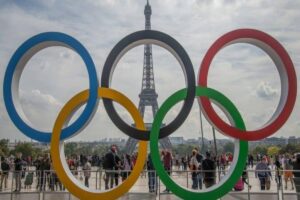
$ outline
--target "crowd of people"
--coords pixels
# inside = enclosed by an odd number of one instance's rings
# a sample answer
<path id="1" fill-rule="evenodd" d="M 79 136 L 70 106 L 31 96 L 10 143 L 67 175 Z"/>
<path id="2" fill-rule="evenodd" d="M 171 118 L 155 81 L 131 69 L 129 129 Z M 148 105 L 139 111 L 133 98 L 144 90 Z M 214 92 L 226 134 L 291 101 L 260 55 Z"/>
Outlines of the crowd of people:
<path id="1" fill-rule="evenodd" d="M 165 170 L 171 177 L 173 173 L 184 171 L 191 174 L 192 190 L 201 190 L 212 186 L 226 174 L 233 160 L 233 155 L 230 153 L 224 153 L 218 156 L 212 155 L 209 151 L 202 155 L 197 148 L 194 148 L 189 155 L 182 156 L 174 155 L 168 150 L 161 150 L 161 160 Z M 49 154 L 38 156 L 36 160 L 22 157 L 22 153 L 18 153 L 12 158 L 7 158 L 1 157 L 0 184 L 0 191 L 8 187 L 7 181 L 9 176 L 9 172 L 13 171 L 14 186 L 15 192 L 20 192 L 22 187 L 30 189 L 34 181 L 34 177 L 36 177 L 36 189 L 40 191 L 50 190 L 53 191 L 64 191 L 65 189 L 54 170 L 52 164 Z M 92 168 L 98 170 L 103 170 L 101 177 L 104 182 L 106 190 L 118 186 L 120 181 L 124 181 L 127 179 L 135 165 L 138 156 L 137 152 L 131 155 L 118 152 L 117 145 L 112 145 L 107 153 L 101 156 L 95 156 L 75 155 L 67 158 L 66 162 L 72 174 L 81 180 L 87 188 L 91 186 L 89 182 L 92 172 Z M 297 192 L 300 184 L 300 172 L 296 171 L 300 169 L 300 155 L 292 156 L 287 154 L 285 155 L 270 156 L 257 154 L 255 159 L 253 155 L 249 155 L 243 174 L 234 187 L 233 190 L 239 191 L 244 189 L 244 183 L 251 189 L 247 169 L 253 169 L 255 176 L 259 181 L 261 190 L 269 190 L 271 186 L 270 181 L 273 179 L 271 169 L 275 172 L 273 175 L 279 189 L 283 185 L 282 178 L 284 181 L 284 188 L 289 190 L 288 185 L 291 185 L 292 191 L 296 187 Z M 158 177 L 149 153 L 145 167 L 148 177 L 148 188 L 150 193 L 157 193 L 158 187 Z M 170 192 L 169 188 L 165 188 L 164 192 Z M 144 172 L 141 176 L 146 176 Z"/>
<path id="2" fill-rule="evenodd" d="M 270 181 L 272 180 L 272 176 L 271 169 L 276 171 L 275 172 L 275 180 L 277 184 L 277 188 L 282 186 L 282 179 L 284 179 L 284 187 L 287 191 L 288 187 L 288 182 L 290 182 L 291 186 L 290 190 L 294 190 L 296 184 L 297 187 L 299 184 L 298 178 L 300 178 L 300 173 L 296 170 L 300 170 L 300 154 L 299 154 L 292 156 L 288 154 L 285 155 L 278 155 L 274 157 L 265 155 L 264 156 L 258 155 L 256 167 L 255 170 L 255 176 L 259 179 L 261 190 L 269 190 L 270 188 Z"/>

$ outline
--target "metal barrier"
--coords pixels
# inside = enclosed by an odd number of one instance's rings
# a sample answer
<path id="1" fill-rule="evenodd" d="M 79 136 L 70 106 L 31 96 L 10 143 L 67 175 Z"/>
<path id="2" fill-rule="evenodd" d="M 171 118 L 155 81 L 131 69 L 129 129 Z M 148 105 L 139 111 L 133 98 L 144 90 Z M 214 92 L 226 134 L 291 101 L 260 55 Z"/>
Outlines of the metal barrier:
<path id="1" fill-rule="evenodd" d="M 56 171 L 46 171 L 26 170 L 28 171 L 17 172 L 9 171 L 6 176 L 5 173 L 1 173 L 0 186 L 0 199 L 2 200 L 14 199 L 21 196 L 22 199 L 38 199 L 42 200 L 59 199 L 75 199 L 64 187 L 59 180 L 55 172 Z M 286 182 L 286 178 L 291 178 L 292 171 L 282 171 L 281 177 L 276 176 L 276 170 L 272 169 L 270 171 L 272 179 L 264 180 L 257 178 L 255 174 L 257 171 L 248 168 L 244 188 L 240 191 L 235 191 L 234 189 L 221 199 L 223 200 L 244 199 L 254 199 L 256 200 L 268 198 L 268 200 L 293 200 L 300 199 L 300 193 L 296 193 L 296 188 L 300 190 L 300 179 L 295 178 L 287 179 L 287 185 Z M 156 175 L 155 171 L 143 171 L 139 179 L 129 192 L 123 199 L 141 199 L 141 194 L 144 199 L 177 199 L 172 193 L 167 191 L 166 188 Z M 80 168 L 71 172 L 83 185 L 88 184 L 88 186 L 99 191 L 103 191 L 111 186 L 110 180 L 105 179 L 108 173 L 115 174 L 113 181 L 113 187 L 122 182 L 122 178 L 124 178 L 130 174 L 130 171 L 126 171 L 116 170 L 112 171 L 98 170 L 91 170 L 91 177 L 87 180 L 85 179 L 83 170 Z M 191 171 L 173 170 L 169 173 L 172 179 L 182 186 L 200 192 L 205 189 L 205 184 L 202 182 L 202 188 L 198 185 L 196 190 L 193 184 L 193 175 Z M 218 183 L 227 172 L 227 170 L 216 170 L 214 173 L 215 182 Z M 206 171 L 198 172 L 203 175 Z M 19 184 L 21 187 L 19 192 L 18 190 Z"/>

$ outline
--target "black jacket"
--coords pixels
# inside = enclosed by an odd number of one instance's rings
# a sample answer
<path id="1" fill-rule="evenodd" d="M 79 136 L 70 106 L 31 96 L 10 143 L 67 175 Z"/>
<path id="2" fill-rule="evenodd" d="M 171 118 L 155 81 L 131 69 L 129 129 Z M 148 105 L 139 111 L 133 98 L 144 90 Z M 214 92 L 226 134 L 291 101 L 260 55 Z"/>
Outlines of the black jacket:
<path id="1" fill-rule="evenodd" d="M 15 171 L 22 171 L 22 160 L 20 158 L 16 158 L 14 162 L 15 166 Z"/>
<path id="2" fill-rule="evenodd" d="M 112 170 L 116 168 L 117 163 L 115 162 L 117 162 L 116 159 L 116 155 L 112 152 L 111 151 L 107 153 L 104 157 L 103 164 L 103 168 L 108 170 Z"/>

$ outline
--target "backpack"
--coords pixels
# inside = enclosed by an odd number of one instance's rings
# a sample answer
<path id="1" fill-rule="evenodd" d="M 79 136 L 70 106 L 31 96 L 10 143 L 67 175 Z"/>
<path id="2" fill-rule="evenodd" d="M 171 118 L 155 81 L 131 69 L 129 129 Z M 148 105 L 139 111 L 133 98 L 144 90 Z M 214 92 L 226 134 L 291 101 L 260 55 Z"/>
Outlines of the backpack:
<path id="1" fill-rule="evenodd" d="M 5 172 L 10 170 L 10 167 L 8 163 L 4 162 L 3 161 L 1 165 L 2 171 L 6 171 Z"/>
<path id="2" fill-rule="evenodd" d="M 244 181 L 243 183 L 242 179 L 241 177 L 235 185 L 234 188 L 235 191 L 240 191 L 244 190 Z"/>
<path id="3" fill-rule="evenodd" d="M 107 169 L 108 167 L 108 161 L 106 155 L 104 155 L 101 160 L 102 160 L 102 165 L 103 169 Z"/>

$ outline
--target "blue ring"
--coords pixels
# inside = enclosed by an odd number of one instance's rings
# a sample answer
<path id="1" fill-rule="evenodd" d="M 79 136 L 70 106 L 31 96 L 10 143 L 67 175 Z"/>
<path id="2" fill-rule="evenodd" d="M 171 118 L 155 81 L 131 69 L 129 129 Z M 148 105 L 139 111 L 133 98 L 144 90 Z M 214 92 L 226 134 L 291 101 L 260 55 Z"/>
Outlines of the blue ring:
<path id="1" fill-rule="evenodd" d="M 98 104 L 97 92 L 99 85 L 99 83 L 94 63 L 90 55 L 83 45 L 78 41 L 74 38 L 70 36 L 63 33 L 53 32 L 46 32 L 34 36 L 26 41 L 19 47 L 11 58 L 7 67 L 4 78 L 3 91 L 4 100 L 7 111 L 11 119 L 17 128 L 24 134 L 32 139 L 36 140 L 40 142 L 45 142 L 49 143 L 51 139 L 51 132 L 43 132 L 35 129 L 26 124 L 23 120 L 19 115 L 13 103 L 12 92 L 12 81 L 14 73 L 18 64 L 25 54 L 32 48 L 45 42 L 55 42 L 62 43 L 62 46 L 66 46 L 69 47 L 79 54 L 83 60 L 86 66 L 88 72 L 89 78 L 89 93 L 90 95 L 86 105 L 82 113 L 74 123 L 67 127 L 62 130 L 61 140 L 68 138 L 75 134 L 82 128 L 86 125 L 89 120 L 93 115 L 94 111 Z M 50 46 L 58 46 L 56 45 L 47 45 Z"/>

